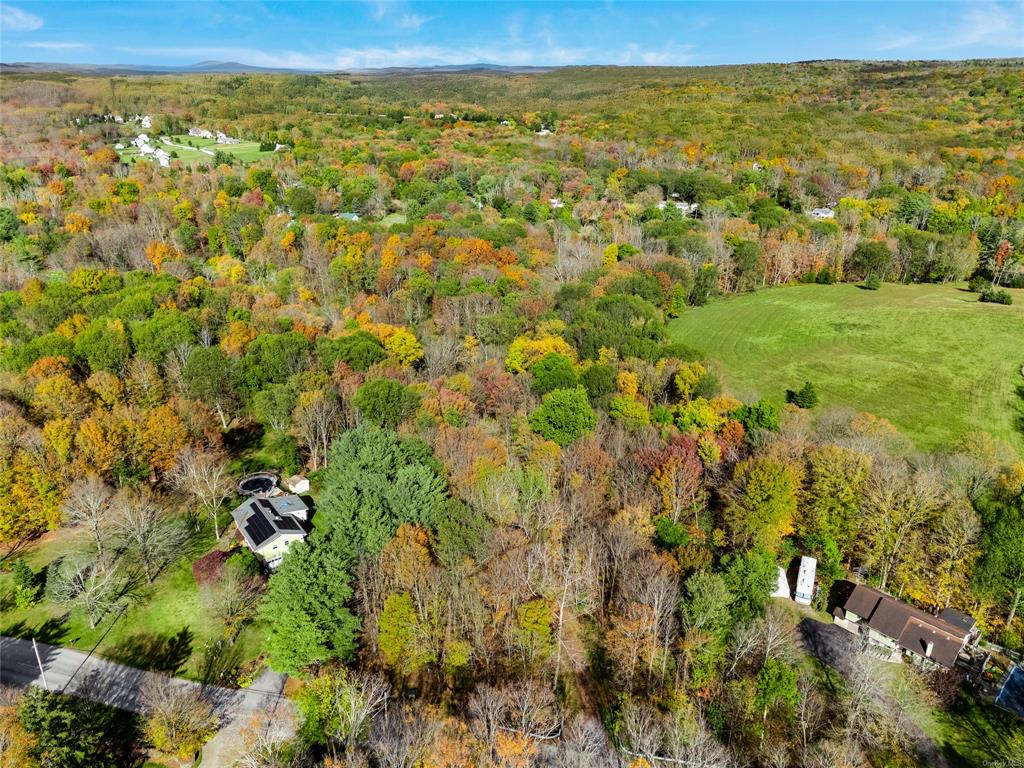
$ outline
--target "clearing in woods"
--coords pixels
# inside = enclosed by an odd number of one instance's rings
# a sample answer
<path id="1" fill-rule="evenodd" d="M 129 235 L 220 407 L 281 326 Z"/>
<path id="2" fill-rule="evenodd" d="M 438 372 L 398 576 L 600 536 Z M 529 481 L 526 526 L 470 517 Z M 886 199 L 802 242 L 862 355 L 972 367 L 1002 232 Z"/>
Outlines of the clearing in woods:
<path id="1" fill-rule="evenodd" d="M 818 386 L 822 406 L 843 404 L 887 418 L 921 448 L 934 449 L 969 431 L 985 431 L 1012 444 L 1024 456 L 1024 290 L 1013 290 L 1014 306 L 979 303 L 976 295 L 957 285 L 911 285 L 885 284 L 876 292 L 850 284 L 784 286 L 722 300 L 689 311 L 668 325 L 673 338 L 706 352 L 727 391 L 746 400 L 764 397 L 783 403 L 786 388 L 799 388 L 806 379 Z"/>

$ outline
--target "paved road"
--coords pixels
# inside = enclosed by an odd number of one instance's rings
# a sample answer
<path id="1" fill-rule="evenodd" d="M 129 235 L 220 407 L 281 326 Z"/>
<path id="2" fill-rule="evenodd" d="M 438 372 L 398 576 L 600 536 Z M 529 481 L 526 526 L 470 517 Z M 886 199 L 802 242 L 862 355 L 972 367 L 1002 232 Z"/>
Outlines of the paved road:
<path id="1" fill-rule="evenodd" d="M 66 693 L 136 713 L 143 712 L 142 689 L 148 679 L 163 677 L 158 674 L 93 657 L 76 650 L 37 643 L 45 674 L 46 683 L 50 690 L 61 690 Z M 249 688 L 236 690 L 199 683 L 179 678 L 172 678 L 175 686 L 202 692 L 213 704 L 223 721 L 240 720 L 256 712 L 273 713 L 279 710 L 291 712 L 294 705 L 282 695 L 285 676 L 264 673 Z M 31 641 L 0 636 L 0 682 L 22 687 L 30 685 L 42 686 L 43 682 Z"/>

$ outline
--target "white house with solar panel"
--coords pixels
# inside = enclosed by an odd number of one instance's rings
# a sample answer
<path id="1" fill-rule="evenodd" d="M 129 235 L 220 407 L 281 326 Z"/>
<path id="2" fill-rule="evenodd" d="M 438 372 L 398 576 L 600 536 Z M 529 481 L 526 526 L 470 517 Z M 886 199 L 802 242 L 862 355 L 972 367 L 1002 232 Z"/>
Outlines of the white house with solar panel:
<path id="1" fill-rule="evenodd" d="M 279 495 L 270 497 L 251 497 L 232 511 L 232 516 L 245 543 L 270 569 L 277 568 L 293 542 L 303 540 L 308 534 L 309 525 L 308 518 L 310 509 L 300 496 L 294 495 Z"/>

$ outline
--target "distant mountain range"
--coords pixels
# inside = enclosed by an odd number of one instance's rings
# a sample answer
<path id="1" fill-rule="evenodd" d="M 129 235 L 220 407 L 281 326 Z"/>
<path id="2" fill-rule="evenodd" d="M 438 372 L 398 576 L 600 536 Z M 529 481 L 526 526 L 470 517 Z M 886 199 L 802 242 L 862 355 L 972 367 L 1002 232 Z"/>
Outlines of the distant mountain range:
<path id="1" fill-rule="evenodd" d="M 89 75 L 143 75 L 166 74 L 222 74 L 253 73 L 334 74 L 350 72 L 369 73 L 447 73 L 481 71 L 515 73 L 534 73 L 550 71 L 555 67 L 506 66 L 490 63 L 478 63 L 462 65 L 444 65 L 420 67 L 394 67 L 344 70 L 277 68 L 255 66 L 231 61 L 204 61 L 193 64 L 173 66 L 124 64 L 77 64 L 53 62 L 24 62 L 0 63 L 0 72 L 8 74 L 42 72 L 60 72 Z"/>

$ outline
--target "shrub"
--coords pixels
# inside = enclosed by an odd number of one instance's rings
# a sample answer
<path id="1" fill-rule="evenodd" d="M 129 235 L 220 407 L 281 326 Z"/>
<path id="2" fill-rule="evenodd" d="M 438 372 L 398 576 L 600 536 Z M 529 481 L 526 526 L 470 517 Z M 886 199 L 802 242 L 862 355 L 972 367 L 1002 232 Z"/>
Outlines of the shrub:
<path id="1" fill-rule="evenodd" d="M 564 355 L 554 352 L 549 352 L 530 368 L 533 377 L 532 388 L 535 393 L 543 395 L 555 389 L 574 388 L 579 385 L 580 381 L 572 361 Z"/>
<path id="2" fill-rule="evenodd" d="M 14 598 L 15 606 L 20 609 L 29 607 L 38 601 L 40 590 L 40 581 L 37 575 L 23 559 L 19 559 L 14 562 L 12 569 L 12 575 L 14 590 Z"/>
<path id="3" fill-rule="evenodd" d="M 977 293 L 982 293 L 986 288 L 990 287 L 989 281 L 983 276 L 978 275 L 971 278 L 968 283 L 968 290 Z"/>
<path id="4" fill-rule="evenodd" d="M 869 275 L 865 280 L 863 284 L 864 288 L 868 290 L 879 290 L 882 282 L 878 276 L 874 275 Z"/>
<path id="5" fill-rule="evenodd" d="M 197 559 L 192 563 L 192 571 L 194 579 L 197 585 L 212 584 L 220 580 L 229 556 L 227 552 L 217 549 L 211 551 Z"/>
<path id="6" fill-rule="evenodd" d="M 803 387 L 799 391 L 789 390 L 786 391 L 786 401 L 799 407 L 805 409 L 813 408 L 818 404 L 819 400 L 816 388 L 810 381 L 804 383 Z"/>
<path id="7" fill-rule="evenodd" d="M 534 431 L 562 447 L 569 445 L 594 427 L 598 418 L 591 408 L 585 388 L 579 387 L 571 389 L 557 389 L 544 395 L 542 405 L 529 416 L 529 422 Z"/>
<path id="8" fill-rule="evenodd" d="M 1006 291 L 989 287 L 983 290 L 979 297 L 979 302 L 994 303 L 1005 305 L 1012 305 L 1013 301 L 1012 296 Z"/>

